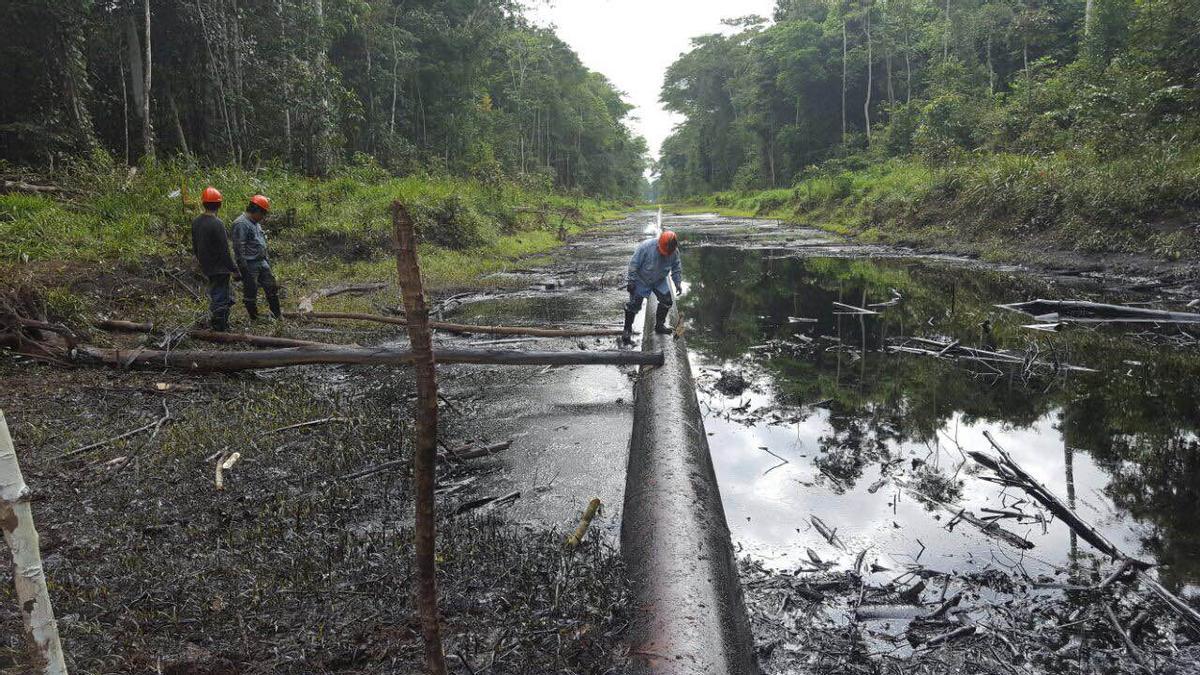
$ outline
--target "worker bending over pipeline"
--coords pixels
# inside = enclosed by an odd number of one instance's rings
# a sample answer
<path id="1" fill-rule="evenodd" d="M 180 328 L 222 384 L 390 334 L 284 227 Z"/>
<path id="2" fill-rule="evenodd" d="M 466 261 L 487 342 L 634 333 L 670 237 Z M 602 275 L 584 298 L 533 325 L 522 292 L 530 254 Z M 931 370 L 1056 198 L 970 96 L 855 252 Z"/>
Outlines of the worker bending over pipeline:
<path id="1" fill-rule="evenodd" d="M 629 299 L 625 306 L 625 317 L 622 343 L 632 344 L 632 324 L 645 299 L 653 292 L 658 301 L 654 331 L 659 334 L 670 334 L 674 331 L 666 325 L 666 318 L 673 304 L 672 293 L 667 281 L 668 274 L 678 292 L 682 296 L 682 266 L 678 250 L 677 236 L 673 231 L 665 230 L 656 238 L 648 239 L 637 246 L 629 262 L 627 274 L 627 288 Z"/>

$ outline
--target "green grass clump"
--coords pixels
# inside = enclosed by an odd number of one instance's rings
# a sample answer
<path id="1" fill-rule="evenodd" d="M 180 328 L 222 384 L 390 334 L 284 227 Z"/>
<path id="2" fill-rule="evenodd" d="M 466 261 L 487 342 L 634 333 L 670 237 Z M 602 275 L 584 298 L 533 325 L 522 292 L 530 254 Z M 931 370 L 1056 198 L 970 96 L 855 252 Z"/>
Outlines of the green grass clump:
<path id="1" fill-rule="evenodd" d="M 1083 148 L 1039 156 L 1008 153 L 965 154 L 936 164 L 916 157 L 894 158 L 857 169 L 811 175 L 787 190 L 715 193 L 671 207 L 678 211 L 715 211 L 722 214 L 778 218 L 877 241 L 944 245 L 948 240 L 976 244 L 980 252 L 994 253 L 997 237 L 1015 246 L 1045 246 L 1094 253 L 1117 252 L 1141 253 L 1168 259 L 1200 258 L 1200 251 L 1186 225 L 1195 221 L 1200 208 L 1200 151 L 1150 147 L 1141 152 L 1119 157 L 1103 157 Z"/>

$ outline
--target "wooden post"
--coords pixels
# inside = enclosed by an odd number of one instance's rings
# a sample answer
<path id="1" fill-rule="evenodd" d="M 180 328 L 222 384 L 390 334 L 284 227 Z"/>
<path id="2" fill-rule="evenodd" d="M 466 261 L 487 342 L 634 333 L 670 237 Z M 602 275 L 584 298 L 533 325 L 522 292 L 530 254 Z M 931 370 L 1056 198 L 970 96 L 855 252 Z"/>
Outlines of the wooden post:
<path id="1" fill-rule="evenodd" d="M 13 576 L 17 599 L 20 605 L 25 634 L 31 650 L 31 664 L 36 672 L 52 675 L 66 675 L 67 671 L 41 561 L 38 535 L 34 527 L 29 500 L 30 491 L 24 482 L 3 412 L 0 410 L 0 529 L 12 553 L 14 570 Z"/>
<path id="2" fill-rule="evenodd" d="M 435 511 L 435 483 L 438 398 L 435 367 L 427 304 L 424 298 L 413 224 L 405 208 L 398 201 L 392 204 L 393 222 L 397 247 L 397 269 L 404 303 L 417 388 L 416 419 L 416 435 L 414 451 L 415 516 L 415 548 L 417 587 L 417 605 L 425 647 L 426 670 L 431 675 L 445 675 L 446 667 L 440 636 L 435 555 L 436 534 Z"/>

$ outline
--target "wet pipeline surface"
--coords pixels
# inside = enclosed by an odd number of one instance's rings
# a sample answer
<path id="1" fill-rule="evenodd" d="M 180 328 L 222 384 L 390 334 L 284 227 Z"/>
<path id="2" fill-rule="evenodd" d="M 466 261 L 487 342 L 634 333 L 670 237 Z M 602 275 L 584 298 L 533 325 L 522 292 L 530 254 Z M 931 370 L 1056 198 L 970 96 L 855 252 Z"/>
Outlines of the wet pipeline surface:
<path id="1" fill-rule="evenodd" d="M 993 474 L 968 457 L 970 451 L 994 452 L 987 431 L 1017 463 L 1126 554 L 1154 563 L 1156 578 L 1195 607 L 1200 596 L 1200 362 L 1199 331 L 1172 326 L 1041 325 L 1034 318 L 994 306 L 1038 298 L 1087 300 L 1185 310 L 1186 299 L 1113 288 L 1098 280 L 1054 276 L 966 261 L 839 245 L 800 231 L 690 228 L 688 219 L 667 219 L 684 238 L 686 294 L 680 302 L 709 443 L 764 668 L 768 672 L 886 672 L 919 666 L 923 672 L 1035 672 L 1068 664 L 1078 672 L 1194 671 L 1194 635 L 1170 622 L 1136 621 L 1143 614 L 1167 614 L 1135 588 L 1101 583 L 1117 567 L 1016 485 L 998 485 Z M 951 599 L 956 609 L 928 616 Z"/>

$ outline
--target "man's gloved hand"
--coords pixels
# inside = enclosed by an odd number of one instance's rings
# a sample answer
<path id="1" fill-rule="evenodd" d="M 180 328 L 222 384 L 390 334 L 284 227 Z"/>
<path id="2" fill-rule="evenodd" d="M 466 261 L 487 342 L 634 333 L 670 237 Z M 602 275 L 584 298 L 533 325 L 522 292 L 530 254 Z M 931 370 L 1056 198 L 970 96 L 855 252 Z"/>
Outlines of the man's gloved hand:
<path id="1" fill-rule="evenodd" d="M 632 293 L 630 294 L 634 293 L 636 286 L 634 282 L 630 281 L 629 283 L 628 281 L 626 288 L 627 292 Z"/>

